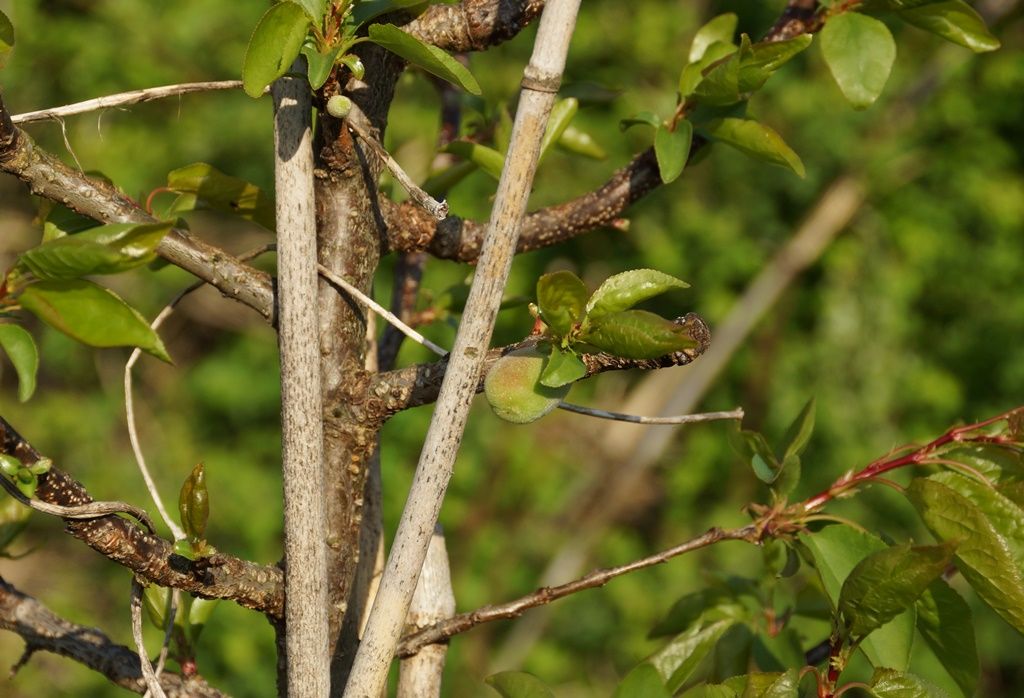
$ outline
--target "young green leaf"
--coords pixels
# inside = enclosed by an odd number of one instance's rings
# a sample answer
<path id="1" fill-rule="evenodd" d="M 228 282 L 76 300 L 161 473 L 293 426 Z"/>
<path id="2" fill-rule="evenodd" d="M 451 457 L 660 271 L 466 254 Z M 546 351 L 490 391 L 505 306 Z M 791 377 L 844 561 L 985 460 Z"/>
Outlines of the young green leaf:
<path id="1" fill-rule="evenodd" d="M 704 78 L 705 71 L 709 71 L 710 66 L 737 51 L 737 47 L 731 43 L 721 42 L 716 42 L 708 46 L 701 59 L 684 67 L 680 75 L 678 87 L 679 92 L 682 97 L 691 95 Z"/>
<path id="2" fill-rule="evenodd" d="M 256 185 L 239 178 L 228 175 L 209 164 L 200 162 L 171 171 L 167 178 L 167 188 L 182 195 L 175 202 L 168 215 L 194 210 L 211 210 L 236 215 L 255 222 L 272 231 L 275 226 L 275 206 L 273 198 Z"/>
<path id="3" fill-rule="evenodd" d="M 929 529 L 939 540 L 960 540 L 956 555 L 958 568 L 983 601 L 1020 632 L 1024 632 L 1024 573 L 1014 559 L 1006 542 L 996 531 L 982 510 L 969 499 L 947 486 L 928 478 L 918 478 L 907 488 L 907 495 Z"/>
<path id="4" fill-rule="evenodd" d="M 554 693 L 539 679 L 532 675 L 524 672 L 506 671 L 487 677 L 486 683 L 496 690 L 504 698 L 554 698 Z"/>
<path id="5" fill-rule="evenodd" d="M 812 37 L 809 33 L 801 35 L 784 41 L 776 41 L 752 44 L 741 53 L 739 80 L 738 84 L 740 93 L 748 93 L 760 89 L 773 73 L 794 57 L 806 49 L 812 43 Z"/>
<path id="6" fill-rule="evenodd" d="M 39 281 L 26 287 L 18 297 L 20 305 L 52 327 L 85 344 L 96 347 L 136 346 L 162 360 L 171 362 L 161 340 L 139 313 L 111 291 L 90 282 L 81 280 Z"/>
<path id="7" fill-rule="evenodd" d="M 871 680 L 869 690 L 871 695 L 875 698 L 949 698 L 947 693 L 912 674 L 888 668 L 877 668 Z"/>
<path id="8" fill-rule="evenodd" d="M 271 6 L 261 18 L 250 39 L 245 55 L 242 72 L 243 89 L 250 97 L 257 98 L 262 95 L 266 87 L 286 72 L 298 56 L 310 25 L 310 18 L 302 6 L 294 2 L 281 2 Z"/>
<path id="9" fill-rule="evenodd" d="M 558 388 L 572 383 L 586 376 L 587 372 L 587 367 L 572 350 L 564 351 L 556 345 L 552 345 L 551 353 L 539 380 L 541 385 L 552 388 Z"/>
<path id="10" fill-rule="evenodd" d="M 698 344 L 690 335 L 685 327 L 644 310 L 628 310 L 608 315 L 604 315 L 590 323 L 588 328 L 581 336 L 581 340 L 603 351 L 620 357 L 639 360 L 655 358 L 694 347 Z"/>
<path id="11" fill-rule="evenodd" d="M 539 162 L 543 160 L 550 150 L 560 138 L 578 111 L 578 100 L 574 98 L 565 98 L 556 102 L 552 108 L 544 136 L 541 143 Z"/>
<path id="12" fill-rule="evenodd" d="M 749 54 L 750 46 L 749 38 L 744 35 L 739 50 L 733 53 L 729 57 L 714 63 L 704 70 L 702 78 L 694 88 L 692 93 L 702 104 L 710 106 L 727 106 L 741 101 L 742 97 L 739 84 L 741 63 L 744 57 Z"/>
<path id="13" fill-rule="evenodd" d="M 656 128 L 661 124 L 661 120 L 656 113 L 648 111 L 641 111 L 630 117 L 621 120 L 619 126 L 621 131 L 625 131 L 633 126 L 640 125 L 644 125 Z"/>
<path id="14" fill-rule="evenodd" d="M 342 46 L 337 46 L 329 49 L 322 54 L 314 44 L 308 43 L 301 48 L 302 55 L 306 56 L 308 68 L 308 78 L 311 88 L 316 90 L 323 86 L 330 75 Z"/>
<path id="15" fill-rule="evenodd" d="M 15 35 L 13 25 L 7 15 L 0 11 L 0 70 L 6 65 L 15 44 Z"/>
<path id="16" fill-rule="evenodd" d="M 446 80 L 475 95 L 481 94 L 480 86 L 468 69 L 443 50 L 423 42 L 391 24 L 374 24 L 369 27 L 369 40 L 381 46 L 442 79 Z"/>
<path id="17" fill-rule="evenodd" d="M 746 462 L 750 463 L 757 477 L 767 484 L 772 484 L 781 474 L 781 463 L 777 458 L 763 435 L 758 432 L 750 430 L 734 430 L 729 433 L 730 445 Z"/>
<path id="18" fill-rule="evenodd" d="M 669 644 L 648 658 L 648 662 L 657 670 L 669 690 L 674 693 L 686 682 L 703 658 L 709 653 L 720 638 L 736 622 L 731 619 L 724 619 L 702 626 L 696 626 L 674 638 Z"/>
<path id="19" fill-rule="evenodd" d="M 783 673 L 754 673 L 733 677 L 727 680 L 722 684 L 735 691 L 737 695 L 746 698 L 797 698 L 800 679 L 797 669 L 790 669 Z"/>
<path id="20" fill-rule="evenodd" d="M 645 300 L 674 289 L 688 288 L 689 284 L 675 277 L 653 269 L 636 269 L 614 275 L 605 280 L 589 299 L 585 309 L 587 316 L 592 320 L 628 309 Z"/>
<path id="21" fill-rule="evenodd" d="M 319 23 L 322 19 L 326 10 L 326 0 L 289 0 L 300 4 L 308 15 L 315 23 Z"/>
<path id="22" fill-rule="evenodd" d="M 588 291 L 584 282 L 571 272 L 563 270 L 543 275 L 539 278 L 536 286 L 537 300 L 542 318 L 552 331 L 560 336 L 565 336 L 571 331 L 574 325 L 582 320 L 588 295 Z"/>
<path id="23" fill-rule="evenodd" d="M 672 698 L 657 670 L 651 664 L 643 663 L 634 668 L 619 684 L 616 688 L 613 698 Z"/>
<path id="24" fill-rule="evenodd" d="M 597 160 L 603 160 L 607 158 L 607 153 L 597 142 L 592 135 L 569 124 L 562 133 L 557 142 L 559 147 L 570 152 Z"/>
<path id="25" fill-rule="evenodd" d="M 805 168 L 800 158 L 784 141 L 779 134 L 770 128 L 756 121 L 736 118 L 724 118 L 710 122 L 704 127 L 709 137 L 716 141 L 729 145 L 757 159 L 788 168 L 802 178 L 805 174 Z"/>
<path id="26" fill-rule="evenodd" d="M 844 582 L 840 592 L 838 608 L 850 636 L 858 640 L 884 625 L 913 605 L 928 586 L 942 574 L 953 558 L 955 542 L 931 546 L 898 545 L 869 555 L 852 570 Z"/>
<path id="27" fill-rule="evenodd" d="M 455 154 L 471 162 L 495 179 L 499 179 L 504 165 L 504 155 L 490 147 L 468 141 L 453 141 L 444 148 L 444 152 Z"/>
<path id="28" fill-rule="evenodd" d="M 854 12 L 846 12 L 830 18 L 822 29 L 820 38 L 822 53 L 832 75 L 846 99 L 857 109 L 863 109 L 874 103 L 882 91 L 889 77 L 896 55 L 895 41 L 885 24 L 874 18 Z"/>
<path id="29" fill-rule="evenodd" d="M 155 249 L 174 225 L 170 222 L 139 224 L 128 223 L 99 226 L 76 234 L 53 239 L 23 253 L 19 258 L 19 266 L 41 279 L 67 279 L 96 274 L 111 274 L 123 272 L 151 262 L 156 256 Z"/>
<path id="30" fill-rule="evenodd" d="M 979 674 L 979 662 L 972 613 L 966 601 L 942 579 L 936 579 L 917 601 L 917 628 L 945 669 L 967 696 L 975 695 Z"/>
<path id="31" fill-rule="evenodd" d="M 179 495 L 179 512 L 183 529 L 191 542 L 196 543 L 204 539 L 209 513 L 209 498 L 205 478 L 205 469 L 203 464 L 199 463 L 193 469 L 182 485 Z"/>
<path id="32" fill-rule="evenodd" d="M 0 327 L 0 346 L 6 353 L 14 367 L 18 377 L 19 385 L 18 395 L 21 402 L 26 402 L 34 393 L 39 362 L 37 348 L 31 335 L 20 326 L 9 323 L 2 323 Z"/>
<path id="33" fill-rule="evenodd" d="M 153 584 L 150 584 L 144 587 L 143 594 L 143 604 L 149 619 L 153 626 L 162 630 L 165 626 L 167 609 L 168 611 L 167 603 L 170 593 L 170 589 Z"/>
<path id="34" fill-rule="evenodd" d="M 945 485 L 971 501 L 989 521 L 995 531 L 1005 542 L 1018 567 L 1024 570 L 1024 511 L 1020 506 L 985 483 L 956 472 L 947 471 L 931 476 L 931 480 Z"/>
<path id="35" fill-rule="evenodd" d="M 811 554 L 824 588 L 833 608 L 837 608 L 843 582 L 860 561 L 871 554 L 889 548 L 879 537 L 844 526 L 834 524 L 812 534 L 800 534 L 799 539 Z M 873 665 L 893 667 L 902 670 L 908 666 L 915 628 L 915 612 L 911 608 L 874 632 L 861 643 L 860 648 Z"/>
<path id="36" fill-rule="evenodd" d="M 656 158 L 661 178 L 664 183 L 669 183 L 677 179 L 682 172 L 688 159 L 692 138 L 692 126 L 687 120 L 682 120 L 676 126 L 675 130 L 670 130 L 666 125 L 660 125 L 656 132 L 654 144 Z"/>
<path id="37" fill-rule="evenodd" d="M 782 461 L 793 455 L 802 454 L 813 432 L 815 416 L 815 398 L 811 397 L 795 419 L 788 428 L 783 440 L 784 450 L 781 455 Z"/>
<path id="38" fill-rule="evenodd" d="M 717 16 L 709 21 L 698 30 L 691 44 L 688 58 L 689 62 L 693 63 L 702 59 L 709 46 L 717 42 L 728 44 L 732 42 L 738 22 L 738 16 L 734 13 L 726 13 Z"/>
<path id="39" fill-rule="evenodd" d="M 761 601 L 753 584 L 748 587 L 727 585 L 706 588 L 687 594 L 676 601 L 665 616 L 648 634 L 648 638 L 655 638 L 682 633 L 706 621 L 713 621 L 729 618 L 741 621 L 748 620 L 761 606 Z"/>
<path id="40" fill-rule="evenodd" d="M 994 51 L 1001 46 L 1000 42 L 988 29 L 983 18 L 969 5 L 961 0 L 945 0 L 903 10 L 899 14 L 902 19 L 910 24 L 935 34 L 947 40 L 970 49 L 976 53 Z"/>

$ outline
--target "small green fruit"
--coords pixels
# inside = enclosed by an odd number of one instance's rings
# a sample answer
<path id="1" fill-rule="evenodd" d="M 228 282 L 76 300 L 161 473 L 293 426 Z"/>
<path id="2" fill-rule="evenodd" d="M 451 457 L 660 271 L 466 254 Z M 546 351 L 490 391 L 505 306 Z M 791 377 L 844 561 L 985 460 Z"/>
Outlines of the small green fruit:
<path id="1" fill-rule="evenodd" d="M 500 359 L 489 372 L 485 380 L 485 394 L 493 410 L 500 418 L 513 423 L 529 423 L 541 418 L 556 408 L 559 402 L 568 394 L 571 384 L 555 388 L 543 386 L 538 382 L 547 356 L 534 348 L 525 348 L 511 352 Z"/>
<path id="2" fill-rule="evenodd" d="M 336 118 L 342 119 L 348 115 L 352 107 L 352 103 L 351 99 L 343 95 L 335 95 L 330 98 L 326 105 L 326 109 L 327 113 Z"/>

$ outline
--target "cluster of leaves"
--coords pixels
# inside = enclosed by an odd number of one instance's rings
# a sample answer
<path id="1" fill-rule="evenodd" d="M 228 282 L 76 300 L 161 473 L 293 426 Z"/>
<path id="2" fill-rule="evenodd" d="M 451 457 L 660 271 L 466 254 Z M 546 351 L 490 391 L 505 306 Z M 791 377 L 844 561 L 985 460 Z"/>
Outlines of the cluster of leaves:
<path id="1" fill-rule="evenodd" d="M 974 696 L 980 674 L 972 613 L 965 598 L 947 580 L 955 569 L 983 602 L 1020 633 L 1024 629 L 1024 408 L 979 424 L 953 429 L 926 446 L 907 447 L 838 480 L 825 495 L 788 505 L 785 497 L 791 486 L 778 486 L 789 468 L 799 471 L 798 459 L 813 430 L 813 403 L 809 403 L 790 427 L 781 448 L 772 451 L 761 433 L 743 432 L 735 444 L 758 478 L 772 485 L 770 506 L 751 505 L 755 521 L 768 534 L 763 543 L 763 569 L 757 578 L 730 577 L 679 598 L 649 636 L 671 639 L 626 676 L 614 695 L 737 698 L 741 696 L 795 697 L 802 695 L 837 696 L 856 686 L 879 698 L 937 698 L 948 694 L 909 670 L 915 638 L 920 638 L 965 697 Z M 904 465 L 924 466 L 931 472 L 915 478 L 902 491 L 936 540 L 934 544 L 895 543 L 849 522 L 821 527 L 817 522 L 831 517 L 816 515 L 821 505 Z M 554 695 L 535 677 L 513 672 L 492 677 L 488 682 L 507 698 Z M 832 631 L 822 641 L 817 659 L 798 628 L 802 619 L 829 619 Z M 875 669 L 867 683 L 839 679 L 858 650 Z"/>
<path id="2" fill-rule="evenodd" d="M 549 387 L 561 387 L 586 376 L 586 367 L 578 355 L 579 351 L 599 351 L 625 358 L 642 360 L 655 358 L 694 347 L 696 343 L 683 326 L 648 311 L 632 308 L 639 303 L 673 289 L 687 288 L 688 284 L 667 274 L 651 269 L 637 269 L 617 274 L 604 281 L 594 293 L 590 294 L 584 282 L 572 272 L 562 271 L 544 275 L 537 281 L 537 305 L 530 308 L 544 324 L 546 341 L 550 344 L 548 360 L 540 377 L 540 384 Z"/>
<path id="3" fill-rule="evenodd" d="M 52 465 L 50 459 L 42 458 L 30 465 L 26 465 L 13 456 L 6 454 L 0 454 L 0 473 L 16 486 L 25 497 L 32 498 L 35 494 L 39 476 L 49 471 Z M 0 546 L 1 551 L 4 546 Z"/>
<path id="4" fill-rule="evenodd" d="M 300 54 L 307 58 L 309 83 L 314 90 L 324 85 L 336 65 L 344 65 L 356 79 L 362 79 L 366 71 L 361 59 L 351 51 L 357 44 L 369 41 L 383 47 L 417 66 L 474 94 L 480 94 L 479 84 L 467 68 L 441 49 L 423 42 L 392 24 L 372 23 L 378 16 L 398 10 L 409 10 L 432 4 L 424 0 L 286 0 L 276 3 L 262 16 L 249 41 L 242 71 L 243 88 L 251 97 L 259 97 L 272 82 L 286 73 Z"/>

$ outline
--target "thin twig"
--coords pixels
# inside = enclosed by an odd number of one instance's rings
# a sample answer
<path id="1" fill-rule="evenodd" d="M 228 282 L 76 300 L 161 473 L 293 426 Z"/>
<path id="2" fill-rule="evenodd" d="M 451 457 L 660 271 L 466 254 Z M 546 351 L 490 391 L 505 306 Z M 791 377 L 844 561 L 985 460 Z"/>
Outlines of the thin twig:
<path id="1" fill-rule="evenodd" d="M 346 119 L 345 123 L 351 131 L 363 141 L 377 157 L 383 161 L 389 171 L 406 191 L 415 202 L 427 211 L 438 221 L 446 219 L 449 209 L 447 201 L 437 201 L 418 186 L 378 141 L 357 125 L 354 119 Z"/>
<path id="2" fill-rule="evenodd" d="M 82 114 L 98 110 L 132 105 L 190 93 L 241 88 L 242 84 L 241 80 L 224 80 L 176 84 L 142 89 L 100 97 L 71 104 L 14 115 L 10 118 L 16 124 L 28 123 L 51 119 L 59 119 L 66 116 Z"/>
<path id="3" fill-rule="evenodd" d="M 133 576 L 131 586 L 131 612 L 132 634 L 138 654 L 143 675 L 148 688 L 147 693 L 156 698 L 167 698 L 165 694 L 145 649 L 142 631 L 142 598 L 143 588 L 137 578 Z"/>
<path id="4" fill-rule="evenodd" d="M 737 420 L 742 420 L 745 412 L 740 407 L 730 411 L 724 411 L 668 416 L 642 416 L 608 411 L 562 402 L 557 407 L 571 412 L 604 419 L 648 425 L 673 425 L 732 419 Z"/>
<path id="5" fill-rule="evenodd" d="M 405 323 L 391 312 L 372 299 L 342 277 L 336 274 L 322 264 L 318 264 L 317 269 L 321 275 L 354 297 L 411 339 L 421 344 L 440 356 L 446 356 L 449 352 L 429 340 Z"/>
<path id="6" fill-rule="evenodd" d="M 617 567 L 596 570 L 576 580 L 553 587 L 541 587 L 532 593 L 509 602 L 485 606 L 470 612 L 457 615 L 421 631 L 405 636 L 402 640 L 397 652 L 399 657 L 406 657 L 416 653 L 425 646 L 440 642 L 483 623 L 520 616 L 525 611 L 591 588 L 603 586 L 616 577 L 663 563 L 674 557 L 727 540 L 742 540 L 756 543 L 761 533 L 757 525 L 750 524 L 736 529 L 727 529 L 712 528 L 702 535 L 668 549 Z"/>
<path id="7" fill-rule="evenodd" d="M 143 509 L 127 503 L 118 501 L 94 501 L 83 505 L 69 506 L 54 504 L 26 496 L 11 482 L 6 477 L 0 476 L 0 485 L 13 497 L 23 504 L 39 512 L 59 517 L 64 519 L 87 520 L 118 514 L 128 514 L 137 520 L 147 528 L 150 533 L 154 533 L 155 529 L 151 519 Z"/>

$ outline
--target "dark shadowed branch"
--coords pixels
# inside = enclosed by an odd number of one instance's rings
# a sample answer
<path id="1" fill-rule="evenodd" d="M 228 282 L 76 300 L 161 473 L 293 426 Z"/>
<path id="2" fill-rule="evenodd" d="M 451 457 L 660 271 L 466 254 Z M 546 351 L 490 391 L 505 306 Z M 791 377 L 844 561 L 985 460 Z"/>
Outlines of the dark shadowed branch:
<path id="1" fill-rule="evenodd" d="M 230 599 L 245 607 L 262 612 L 275 619 L 283 615 L 283 574 L 277 567 L 263 566 L 228 555 L 219 553 L 193 561 L 174 553 L 172 543 L 148 532 L 130 520 L 110 513 L 87 519 L 65 519 L 67 532 L 110 559 L 130 569 L 144 580 L 171 588 L 176 588 L 209 598 Z M 39 477 L 35 498 L 43 502 L 68 507 L 79 507 L 92 503 L 93 499 L 84 487 L 67 473 L 53 467 Z M 0 453 L 17 457 L 24 465 L 40 461 L 41 455 L 0 416 Z"/>
<path id="2" fill-rule="evenodd" d="M 44 651 L 64 656 L 102 674 L 116 685 L 139 694 L 145 693 L 147 688 L 141 671 L 139 655 L 129 648 L 115 643 L 100 630 L 76 624 L 58 616 L 36 599 L 24 593 L 0 577 L 0 627 L 19 635 L 25 643 L 25 653 L 15 666 L 14 671 L 26 664 L 35 652 Z M 199 676 L 184 677 L 165 673 L 160 678 L 160 685 L 168 698 L 219 698 L 226 695 L 210 686 Z"/>
<path id="3" fill-rule="evenodd" d="M 479 51 L 511 39 L 539 15 L 545 4 L 544 0 L 465 0 L 454 5 L 435 4 L 402 28 L 425 42 L 453 52 Z"/>

